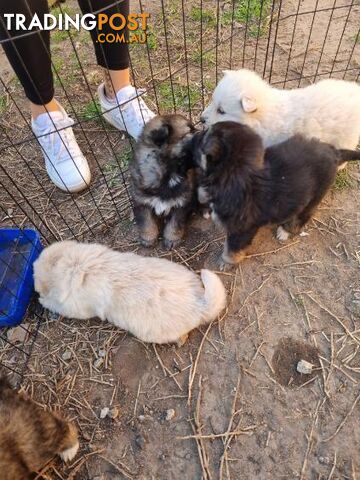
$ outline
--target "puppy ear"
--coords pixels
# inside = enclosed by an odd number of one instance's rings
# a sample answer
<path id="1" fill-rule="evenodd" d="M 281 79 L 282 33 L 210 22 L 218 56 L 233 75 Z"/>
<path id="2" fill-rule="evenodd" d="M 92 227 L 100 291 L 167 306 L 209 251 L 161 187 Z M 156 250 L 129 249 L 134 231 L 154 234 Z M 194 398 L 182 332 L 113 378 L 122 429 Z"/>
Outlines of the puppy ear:
<path id="1" fill-rule="evenodd" d="M 169 137 L 170 133 L 170 126 L 167 124 L 163 124 L 160 128 L 153 130 L 150 135 L 152 140 L 155 145 L 159 147 L 163 145 Z"/>
<path id="2" fill-rule="evenodd" d="M 63 281 L 56 285 L 58 300 L 60 303 L 64 303 L 73 292 L 75 296 L 79 293 L 79 289 L 83 286 L 86 281 L 87 273 L 82 270 L 79 266 L 75 266 L 64 273 Z"/>
<path id="3" fill-rule="evenodd" d="M 190 128 L 190 133 L 195 133 L 196 131 L 196 129 L 193 124 L 189 121 L 188 124 L 189 130 Z"/>
<path id="4" fill-rule="evenodd" d="M 254 98 L 248 96 L 244 96 L 241 101 L 242 106 L 243 110 L 247 113 L 251 113 L 256 111 L 257 110 L 257 106 L 256 101 Z"/>
<path id="5" fill-rule="evenodd" d="M 213 137 L 210 137 L 206 142 L 204 148 L 203 146 L 203 151 L 206 156 L 207 164 L 212 163 L 212 164 L 217 163 L 218 159 L 220 158 L 221 152 L 221 147 L 220 142 L 217 138 Z"/>
<path id="6" fill-rule="evenodd" d="M 50 288 L 48 282 L 44 281 L 41 277 L 37 276 L 36 278 L 35 276 L 35 289 L 38 294 L 42 296 L 47 296 L 50 290 Z"/>

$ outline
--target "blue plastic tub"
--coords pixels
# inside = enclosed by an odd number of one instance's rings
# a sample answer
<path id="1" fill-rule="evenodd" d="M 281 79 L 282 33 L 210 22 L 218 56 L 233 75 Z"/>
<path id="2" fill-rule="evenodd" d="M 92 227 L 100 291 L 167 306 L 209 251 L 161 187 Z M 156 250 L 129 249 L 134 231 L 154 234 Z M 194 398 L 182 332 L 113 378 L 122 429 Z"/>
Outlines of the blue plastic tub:
<path id="1" fill-rule="evenodd" d="M 0 327 L 7 327 L 17 325 L 22 321 L 28 307 L 34 287 L 33 278 L 33 263 L 39 255 L 42 249 L 39 235 L 37 231 L 29 229 L 0 229 Z"/>

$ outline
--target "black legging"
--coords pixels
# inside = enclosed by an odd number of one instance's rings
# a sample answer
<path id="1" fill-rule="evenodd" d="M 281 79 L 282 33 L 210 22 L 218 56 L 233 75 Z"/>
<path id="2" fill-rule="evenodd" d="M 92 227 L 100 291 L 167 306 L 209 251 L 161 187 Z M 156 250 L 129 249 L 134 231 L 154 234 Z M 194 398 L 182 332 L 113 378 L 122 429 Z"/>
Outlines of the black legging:
<path id="1" fill-rule="evenodd" d="M 7 31 L 4 13 L 25 14 L 27 26 L 30 22 L 32 17 L 36 13 L 41 21 L 44 14 L 49 12 L 48 0 L 0 0 L 0 41 L 11 37 L 13 41 L 7 41 L 2 44 L 7 57 L 22 85 L 29 100 L 35 104 L 42 105 L 51 101 L 54 95 L 53 75 L 51 69 L 50 46 L 50 35 L 49 31 L 42 30 L 30 35 L 20 38 L 15 37 L 23 35 L 26 31 Z M 114 70 L 122 70 L 129 67 L 128 47 L 126 43 L 97 43 L 97 29 L 92 29 L 91 35 L 98 63 L 102 67 Z M 129 0 L 124 0 L 111 7 L 105 8 L 114 3 L 114 0 L 77 0 L 83 14 L 101 11 L 107 14 L 120 13 L 126 17 L 129 13 Z M 101 32 L 106 34 L 112 31 L 106 22 Z"/>

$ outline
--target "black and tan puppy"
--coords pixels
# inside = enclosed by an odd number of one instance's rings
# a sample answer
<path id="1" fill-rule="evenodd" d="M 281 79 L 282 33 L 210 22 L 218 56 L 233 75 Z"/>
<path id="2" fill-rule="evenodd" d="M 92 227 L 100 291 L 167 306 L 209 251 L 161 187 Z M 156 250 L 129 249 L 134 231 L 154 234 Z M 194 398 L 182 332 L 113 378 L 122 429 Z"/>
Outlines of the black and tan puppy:
<path id="1" fill-rule="evenodd" d="M 13 390 L 5 377 L 0 375 L 0 479 L 5 480 L 30 480 L 32 473 L 39 472 L 57 453 L 64 461 L 70 461 L 76 454 L 79 446 L 76 428 L 72 423 L 66 421 L 56 414 L 51 412 L 45 411 L 38 405 L 24 395 Z"/>
<path id="2" fill-rule="evenodd" d="M 163 237 L 165 247 L 169 249 L 178 245 L 184 236 L 186 224 L 195 202 L 195 182 L 192 158 L 192 139 L 195 129 L 187 119 L 180 115 L 164 115 L 154 117 L 145 126 L 135 148 L 134 160 L 131 166 L 132 196 L 134 207 L 135 219 L 139 229 L 140 240 L 143 245 L 149 247 L 155 244 L 160 233 L 160 225 L 163 224 Z"/>
<path id="3" fill-rule="evenodd" d="M 310 219 L 314 210 L 320 202 L 334 181 L 339 166 L 347 161 L 360 159 L 360 151 L 338 150 L 330 145 L 314 139 L 308 140 L 301 136 L 295 136 L 282 143 L 264 150 L 261 138 L 249 127 L 233 122 L 220 122 L 215 124 L 205 132 L 196 134 L 193 141 L 195 160 L 204 173 L 200 188 L 202 201 L 209 201 L 212 208 L 212 217 L 226 229 L 227 237 L 222 256 L 223 264 L 237 264 L 244 256 L 244 250 L 251 242 L 259 228 L 268 224 L 278 224 L 277 235 L 278 240 L 286 240 L 290 233 L 297 233 Z"/>

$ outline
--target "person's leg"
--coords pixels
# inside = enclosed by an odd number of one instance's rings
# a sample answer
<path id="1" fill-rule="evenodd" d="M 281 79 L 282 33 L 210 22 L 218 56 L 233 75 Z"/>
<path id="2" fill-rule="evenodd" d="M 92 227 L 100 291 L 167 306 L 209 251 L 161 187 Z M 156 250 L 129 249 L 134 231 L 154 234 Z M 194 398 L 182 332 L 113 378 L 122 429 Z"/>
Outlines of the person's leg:
<path id="1" fill-rule="evenodd" d="M 47 0 L 31 0 L 26 3 L 25 1 L 2 0 L 0 3 L 0 39 L 4 40 L 3 47 L 9 61 L 24 89 L 26 95 L 30 102 L 30 106 L 33 118 L 46 111 L 44 105 L 45 105 L 48 111 L 54 111 L 59 109 L 58 104 L 53 100 L 54 93 L 53 78 L 51 69 L 50 44 L 50 36 L 49 31 L 43 31 L 21 38 L 16 38 L 27 32 L 20 30 L 15 30 L 13 25 L 11 31 L 6 28 L 7 24 L 4 15 L 6 13 L 22 14 L 26 16 L 25 24 L 28 25 L 34 13 L 36 13 L 41 16 L 48 12 L 48 7 Z M 11 37 L 12 41 L 8 41 Z"/>
<path id="2" fill-rule="evenodd" d="M 110 98 L 115 98 L 116 92 L 126 86 L 130 85 L 129 60 L 128 44 L 119 42 L 109 43 L 102 43 L 98 42 L 99 29 L 94 29 L 90 31 L 94 47 L 98 65 L 104 69 L 104 76 L 106 95 Z M 124 0 L 113 6 L 113 0 L 78 0 L 81 9 L 83 14 L 101 11 L 101 13 L 105 13 L 109 17 L 114 14 L 120 14 L 127 18 L 129 14 L 129 0 Z M 113 32 L 108 22 L 103 24 L 101 32 L 106 35 Z M 127 40 L 128 32 L 126 28 L 123 32 Z"/>
<path id="3" fill-rule="evenodd" d="M 33 33 L 23 36 L 28 31 L 16 30 L 7 25 L 4 13 L 20 14 L 25 17 L 25 25 L 28 26 L 35 12 L 41 19 L 48 11 L 47 0 L 0 0 L 0 39 L 4 41 L 3 46 L 10 63 L 19 79 L 30 102 L 30 108 L 32 116 L 31 127 L 42 149 L 48 174 L 54 184 L 63 190 L 70 192 L 82 190 L 87 187 L 91 176 L 88 164 L 77 143 L 71 127 L 73 123 L 61 106 L 54 98 L 54 90 L 50 51 L 50 32 L 34 29 Z"/>
<path id="4" fill-rule="evenodd" d="M 131 85 L 129 67 L 129 54 L 127 42 L 102 43 L 98 42 L 98 29 L 92 29 L 91 33 L 98 64 L 103 68 L 104 76 L 104 83 L 100 85 L 98 91 L 101 107 L 106 120 L 118 129 L 126 131 L 136 139 L 139 135 L 143 127 L 144 123 L 151 119 L 154 115 L 146 105 L 134 87 Z M 127 19 L 129 12 L 129 0 L 124 0 L 113 6 L 113 0 L 78 0 L 81 9 L 84 14 L 96 12 L 106 13 L 109 17 L 114 14 L 119 13 Z M 104 23 L 101 33 L 105 34 L 112 33 L 117 33 L 112 30 L 108 23 Z M 128 32 L 126 28 L 122 33 L 128 38 Z"/>

